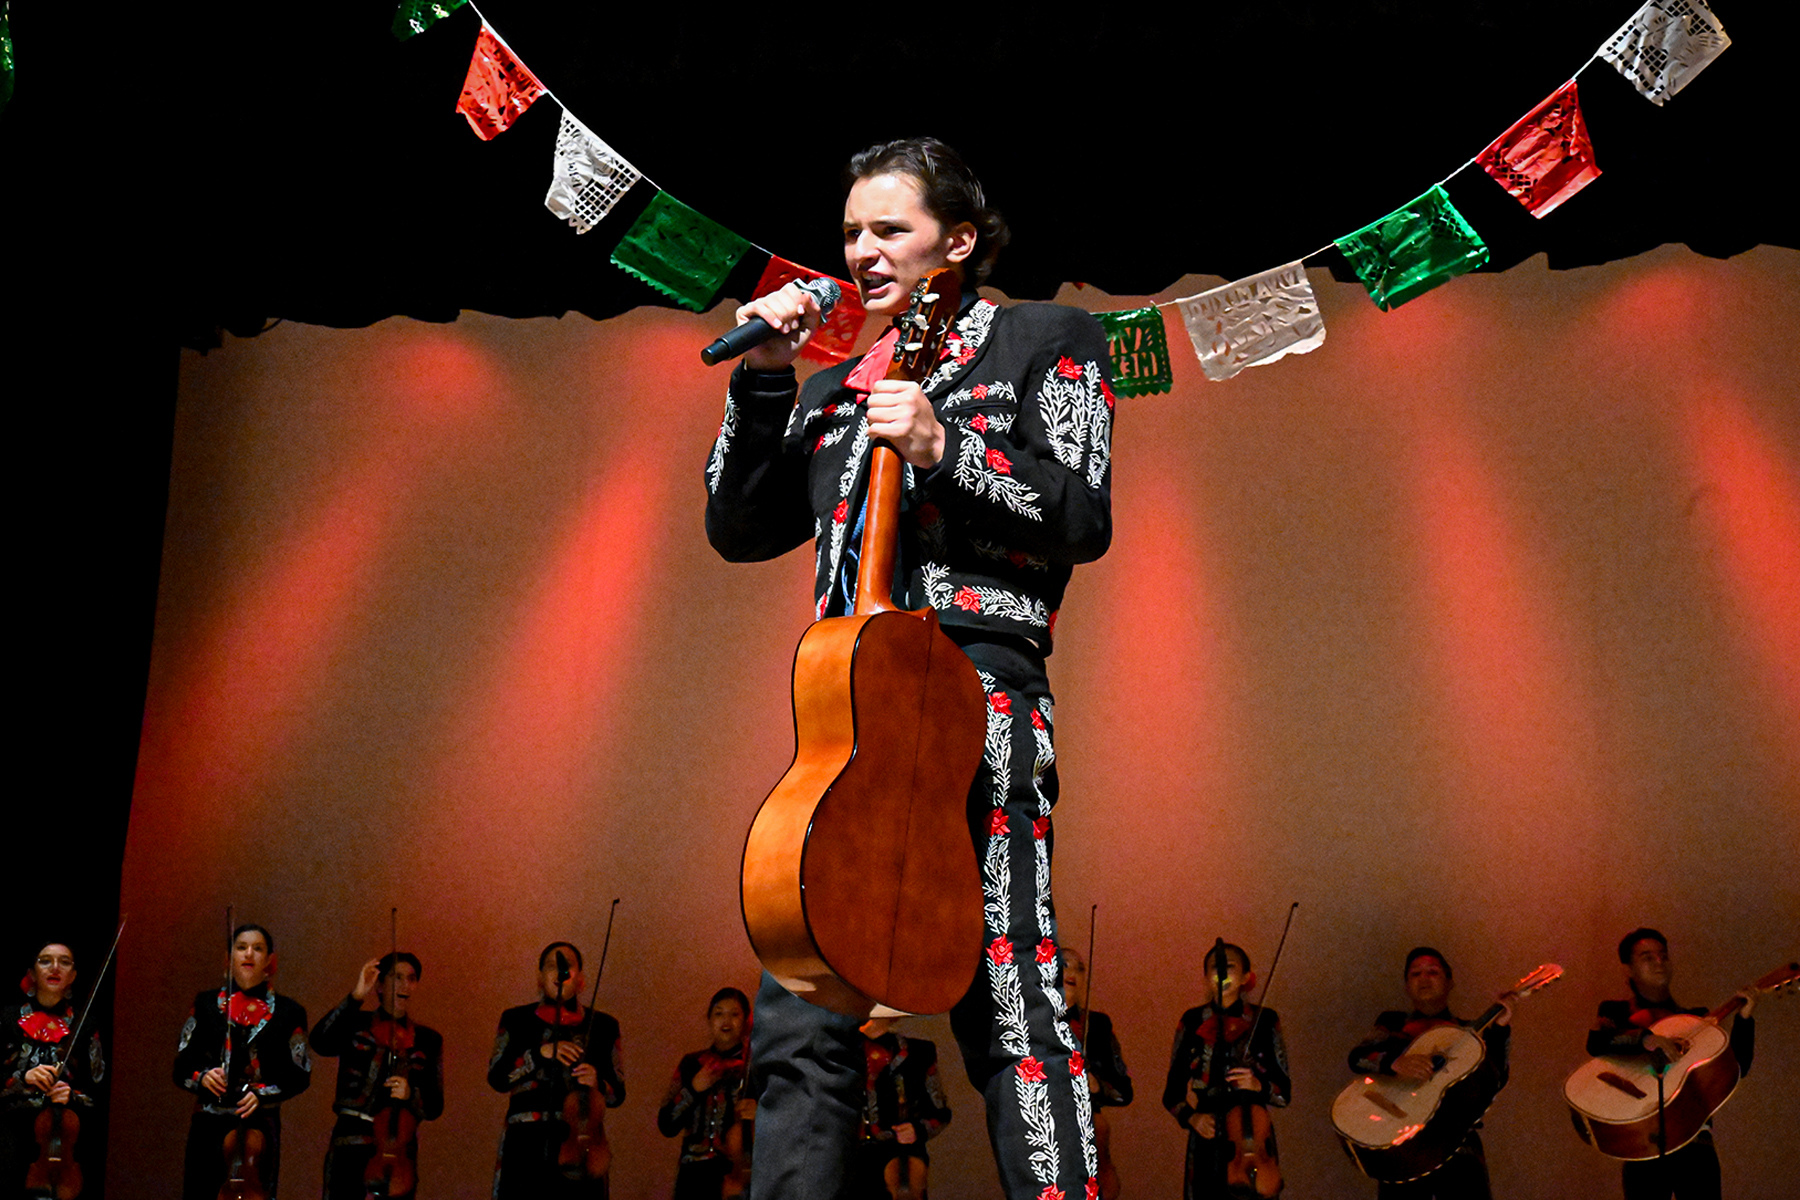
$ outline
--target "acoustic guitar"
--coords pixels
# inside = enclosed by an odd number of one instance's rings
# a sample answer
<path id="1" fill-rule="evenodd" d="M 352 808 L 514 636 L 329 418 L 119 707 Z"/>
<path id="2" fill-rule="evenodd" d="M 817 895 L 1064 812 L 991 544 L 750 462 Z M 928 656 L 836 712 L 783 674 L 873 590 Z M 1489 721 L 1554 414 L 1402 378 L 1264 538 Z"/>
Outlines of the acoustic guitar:
<path id="1" fill-rule="evenodd" d="M 745 845 L 740 899 L 750 941 L 764 966 L 787 990 L 823 1008 L 858 1017 L 945 1012 L 967 992 L 979 963 L 983 921 L 981 882 L 966 818 L 967 795 L 981 758 L 986 728 L 986 696 L 972 663 L 940 629 L 934 610 L 900 611 L 892 599 L 903 463 L 894 448 L 878 441 L 871 447 L 865 528 L 852 615 L 815 621 L 799 643 L 793 673 L 796 758 L 754 817 Z M 920 382 L 936 366 L 961 296 L 954 270 L 929 273 L 915 288 L 886 378 Z"/>
<path id="2" fill-rule="evenodd" d="M 1742 1075 L 1721 1023 L 1741 1007 L 1745 999 L 1738 994 L 1705 1016 L 1674 1014 L 1655 1022 L 1648 1032 L 1678 1041 L 1683 1048 L 1662 1073 L 1660 1116 L 1658 1076 L 1650 1056 L 1602 1056 L 1590 1060 L 1570 1075 L 1563 1088 L 1579 1136 L 1607 1156 L 1627 1160 L 1658 1158 L 1664 1142 L 1669 1154 L 1692 1141 L 1735 1089 Z M 1761 977 L 1748 991 L 1791 991 L 1800 985 L 1800 963 L 1789 963 Z"/>
<path id="3" fill-rule="evenodd" d="M 1416 1179 L 1440 1168 L 1463 1143 L 1499 1091 L 1491 1072 L 1476 1072 L 1485 1058 L 1484 1030 L 1506 1010 L 1497 1002 L 1470 1026 L 1437 1025 L 1418 1035 L 1405 1052 L 1431 1058 L 1434 1069 L 1429 1079 L 1417 1081 L 1393 1075 L 1361 1075 L 1339 1093 L 1332 1110 L 1333 1124 L 1351 1158 L 1364 1174 L 1386 1184 Z M 1521 979 L 1508 995 L 1520 999 L 1553 983 L 1563 975 L 1561 966 L 1545 963 Z"/>

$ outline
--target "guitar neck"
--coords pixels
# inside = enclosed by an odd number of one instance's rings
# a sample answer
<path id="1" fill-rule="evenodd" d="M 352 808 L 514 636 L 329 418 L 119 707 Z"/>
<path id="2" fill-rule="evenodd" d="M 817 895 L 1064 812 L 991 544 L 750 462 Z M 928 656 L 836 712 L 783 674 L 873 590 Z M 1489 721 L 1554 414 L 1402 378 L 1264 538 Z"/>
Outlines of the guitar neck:
<path id="1" fill-rule="evenodd" d="M 855 614 L 863 615 L 896 610 L 892 590 L 897 554 L 899 514 L 904 464 L 899 455 L 887 442 L 878 440 L 871 446 L 869 484 L 867 491 L 865 521 L 856 581 Z"/>

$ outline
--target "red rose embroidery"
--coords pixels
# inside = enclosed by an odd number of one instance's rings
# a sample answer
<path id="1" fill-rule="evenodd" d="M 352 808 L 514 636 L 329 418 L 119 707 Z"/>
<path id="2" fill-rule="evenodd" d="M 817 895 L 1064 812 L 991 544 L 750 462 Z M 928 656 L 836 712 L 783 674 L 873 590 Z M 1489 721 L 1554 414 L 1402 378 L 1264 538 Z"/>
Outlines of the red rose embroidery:
<path id="1" fill-rule="evenodd" d="M 1011 471 L 1011 464 L 1008 458 L 998 450 L 989 448 L 986 453 L 986 462 L 989 467 L 999 473 L 1009 475 Z"/>
<path id="2" fill-rule="evenodd" d="M 1085 1200 L 1099 1200 L 1099 1187 L 1097 1178 L 1091 1177 L 1087 1180 L 1085 1187 Z"/>
<path id="3" fill-rule="evenodd" d="M 958 365 L 966 365 L 976 355 L 976 347 L 972 344 L 965 341 L 959 341 L 956 346 L 955 359 Z"/>
<path id="4" fill-rule="evenodd" d="M 1007 558 L 1015 567 L 1024 568 L 1028 561 L 1028 557 L 1024 552 L 1015 550 L 1008 552 Z"/>
<path id="5" fill-rule="evenodd" d="M 835 402 L 825 405 L 821 411 L 823 415 L 833 415 L 838 411 L 838 406 Z"/>
<path id="6" fill-rule="evenodd" d="M 1056 369 L 1057 374 L 1065 379 L 1078 380 L 1083 376 L 1083 368 L 1068 357 L 1060 357 Z"/>
<path id="7" fill-rule="evenodd" d="M 1047 1185 L 1039 1194 L 1036 1200 L 1064 1200 L 1065 1193 L 1053 1185 Z"/>
<path id="8" fill-rule="evenodd" d="M 994 692 L 989 695 L 989 704 L 991 709 L 996 712 L 1007 715 L 1011 715 L 1011 704 L 1009 696 L 1003 692 Z"/>
<path id="9" fill-rule="evenodd" d="M 1057 950 L 1055 943 L 1050 938 L 1044 938 L 1037 946 L 1035 952 L 1036 962 L 1040 964 L 1047 964 L 1055 961 Z"/>
<path id="10" fill-rule="evenodd" d="M 949 335 L 940 353 L 940 361 L 947 359 L 959 353 L 959 348 L 962 344 L 960 338 L 955 335 Z"/>
<path id="11" fill-rule="evenodd" d="M 979 612 L 981 608 L 981 600 L 979 594 L 969 587 L 964 587 L 959 589 L 953 598 L 953 603 L 958 607 L 970 612 Z"/>
<path id="12" fill-rule="evenodd" d="M 1007 965 L 1013 963 L 1013 950 L 1011 944 L 1004 937 L 997 937 L 988 946 L 986 952 L 991 961 L 996 965 Z"/>
<path id="13" fill-rule="evenodd" d="M 825 436 L 820 435 L 815 443 L 814 452 L 816 454 L 824 447 L 826 440 Z"/>
<path id="14" fill-rule="evenodd" d="M 1050 829 L 1051 821 L 1049 817 L 1040 817 L 1033 820 L 1033 834 L 1036 839 L 1043 840 L 1047 835 Z"/>
<path id="15" fill-rule="evenodd" d="M 833 513 L 833 521 L 837 524 L 842 524 L 847 521 L 848 509 L 847 500 L 840 500 Z"/>
<path id="16" fill-rule="evenodd" d="M 1035 729 L 1042 731 L 1046 729 L 1046 725 L 1044 720 L 1040 711 L 1034 709 L 1031 713 L 1031 721 Z"/>
<path id="17" fill-rule="evenodd" d="M 1016 1070 L 1021 1080 L 1028 1083 L 1043 1082 L 1046 1077 L 1043 1071 L 1041 1063 L 1034 1057 L 1028 1056 L 1019 1063 Z M 1062 1193 L 1056 1191 L 1055 1196 L 1061 1197 Z M 1053 1189 L 1046 1188 L 1046 1195 Z"/>
<path id="18" fill-rule="evenodd" d="M 1050 614 L 1047 624 L 1048 632 L 1054 634 L 1057 621 L 1060 610 L 1055 610 Z"/>
<path id="19" fill-rule="evenodd" d="M 1116 396 L 1108 383 L 1103 378 L 1101 381 L 1101 389 L 1104 400 L 1109 409 L 1115 408 L 1116 402 Z"/>
<path id="20" fill-rule="evenodd" d="M 917 510 L 917 519 L 919 524 L 925 526 L 936 525 L 940 519 L 939 510 L 932 504 L 926 503 Z"/>
<path id="21" fill-rule="evenodd" d="M 1004 835 L 1010 833 L 1005 812 L 1000 808 L 996 808 L 991 811 L 989 826 L 989 836 L 996 836 Z"/>
<path id="22" fill-rule="evenodd" d="M 979 432 L 985 433 L 989 427 L 989 423 L 984 414 L 978 414 L 972 418 L 970 424 L 972 428 Z"/>
<path id="23" fill-rule="evenodd" d="M 989 389 L 987 384 L 977 384 L 971 390 L 971 395 L 973 399 L 978 400 L 986 399 Z"/>
<path id="24" fill-rule="evenodd" d="M 1070 1064 L 1070 1070 L 1071 1076 L 1078 1077 L 1085 1073 L 1085 1062 L 1080 1052 L 1076 1051 L 1071 1053 Z"/>

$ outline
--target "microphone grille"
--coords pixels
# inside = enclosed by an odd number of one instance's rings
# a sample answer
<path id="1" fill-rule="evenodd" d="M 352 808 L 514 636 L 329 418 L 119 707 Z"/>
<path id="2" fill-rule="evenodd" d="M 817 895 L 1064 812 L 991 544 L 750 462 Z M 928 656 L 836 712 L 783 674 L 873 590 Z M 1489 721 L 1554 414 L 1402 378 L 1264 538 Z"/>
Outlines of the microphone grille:
<path id="1" fill-rule="evenodd" d="M 833 310 L 841 298 L 841 289 L 837 281 L 829 277 L 821 277 L 816 279 L 800 281 L 798 285 L 813 295 L 822 313 L 827 314 Z"/>

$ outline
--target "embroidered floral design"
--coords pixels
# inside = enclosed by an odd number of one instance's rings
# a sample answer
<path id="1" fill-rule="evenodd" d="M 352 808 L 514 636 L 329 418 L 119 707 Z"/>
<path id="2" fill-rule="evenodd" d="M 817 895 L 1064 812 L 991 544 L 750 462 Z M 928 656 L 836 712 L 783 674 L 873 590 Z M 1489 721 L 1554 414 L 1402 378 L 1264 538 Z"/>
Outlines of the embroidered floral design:
<path id="1" fill-rule="evenodd" d="M 999 307 L 988 300 L 979 300 L 957 321 L 951 340 L 947 338 L 946 347 L 955 347 L 952 354 L 944 358 L 921 386 L 928 393 L 949 379 L 972 359 L 977 351 L 988 339 Z"/>
<path id="2" fill-rule="evenodd" d="M 832 521 L 837 524 L 842 524 L 847 521 L 848 513 L 848 505 L 847 500 L 840 500 L 833 512 Z"/>
<path id="3" fill-rule="evenodd" d="M 725 410 L 719 432 L 708 460 L 706 476 L 709 493 L 716 493 L 720 482 L 731 441 L 738 429 L 738 409 L 728 386 Z"/>
<path id="4" fill-rule="evenodd" d="M 1100 390 L 1105 378 L 1098 363 L 1090 362 L 1070 373 L 1063 366 L 1075 367 L 1066 357 L 1046 374 L 1036 398 L 1053 454 L 1068 469 L 1083 475 L 1089 487 L 1097 488 L 1105 477 L 1110 458 L 1110 428 L 1112 409 Z"/>
<path id="5" fill-rule="evenodd" d="M 1017 1064 L 1016 1070 L 1020 1079 L 1030 1083 L 1043 1082 L 1046 1077 L 1041 1064 L 1037 1058 L 1028 1056 Z"/>
<path id="6" fill-rule="evenodd" d="M 990 424 L 985 414 L 977 413 L 969 422 L 970 428 L 978 432 L 985 433 L 989 430 Z"/>
<path id="7" fill-rule="evenodd" d="M 1047 815 L 1033 820 L 1033 837 L 1041 841 L 1047 836 L 1050 828 L 1050 819 Z"/>
<path id="8" fill-rule="evenodd" d="M 959 589 L 956 593 L 953 601 L 956 606 L 966 611 L 977 612 L 981 611 L 981 599 L 978 593 L 973 589 L 965 586 Z"/>
<path id="9" fill-rule="evenodd" d="M 970 397 L 978 401 L 985 399 L 988 393 L 989 389 L 986 383 L 974 385 L 970 390 Z"/>
<path id="10" fill-rule="evenodd" d="M 1042 601 L 996 587 L 970 587 L 980 599 L 982 613 L 1042 628 L 1048 628 L 1049 615 Z M 943 563 L 927 563 L 922 565 L 920 575 L 927 603 L 937 610 L 947 612 L 955 607 L 957 590 L 948 583 L 949 569 Z"/>
<path id="11" fill-rule="evenodd" d="M 1012 512 L 1032 520 L 1043 521 L 1043 514 L 1037 503 L 1040 494 L 1010 474 L 1010 463 L 997 451 L 987 449 L 979 437 L 960 438 L 952 476 L 957 485 L 979 497 L 991 497 Z M 994 461 L 995 456 L 1006 465 L 1005 473 L 998 469 Z"/>
<path id="12" fill-rule="evenodd" d="M 996 937 L 989 945 L 986 950 L 987 957 L 996 965 L 1005 965 L 1014 963 L 1012 945 L 1003 937 Z"/>
<path id="13" fill-rule="evenodd" d="M 1005 454 L 996 449 L 990 448 L 986 451 L 985 458 L 986 464 L 992 469 L 1003 475 L 1010 475 L 1012 470 L 1012 464 Z"/>
<path id="14" fill-rule="evenodd" d="M 1056 373 L 1065 379 L 1078 380 L 1082 378 L 1083 372 L 1082 367 L 1066 356 L 1060 356 L 1055 369 Z"/>
<path id="15" fill-rule="evenodd" d="M 1003 836 L 1010 832 L 1007 817 L 1004 809 L 998 807 L 993 809 L 990 815 L 988 832 L 990 836 Z"/>
<path id="16" fill-rule="evenodd" d="M 1011 699 L 1004 691 L 997 690 L 990 693 L 988 700 L 990 708 L 996 712 L 1011 715 Z"/>
<path id="17" fill-rule="evenodd" d="M 1043 716 L 1040 712 L 1034 709 L 1030 715 L 1031 722 L 1035 730 L 1042 731 L 1046 729 Z"/>
<path id="18" fill-rule="evenodd" d="M 1036 962 L 1041 964 L 1056 962 L 1057 948 L 1053 940 L 1049 938 L 1043 938 L 1037 946 L 1035 952 Z"/>
<path id="19" fill-rule="evenodd" d="M 1073 1076 L 1080 1076 L 1085 1074 L 1085 1062 L 1082 1055 L 1078 1050 L 1071 1053 L 1070 1062 L 1070 1074 Z"/>

